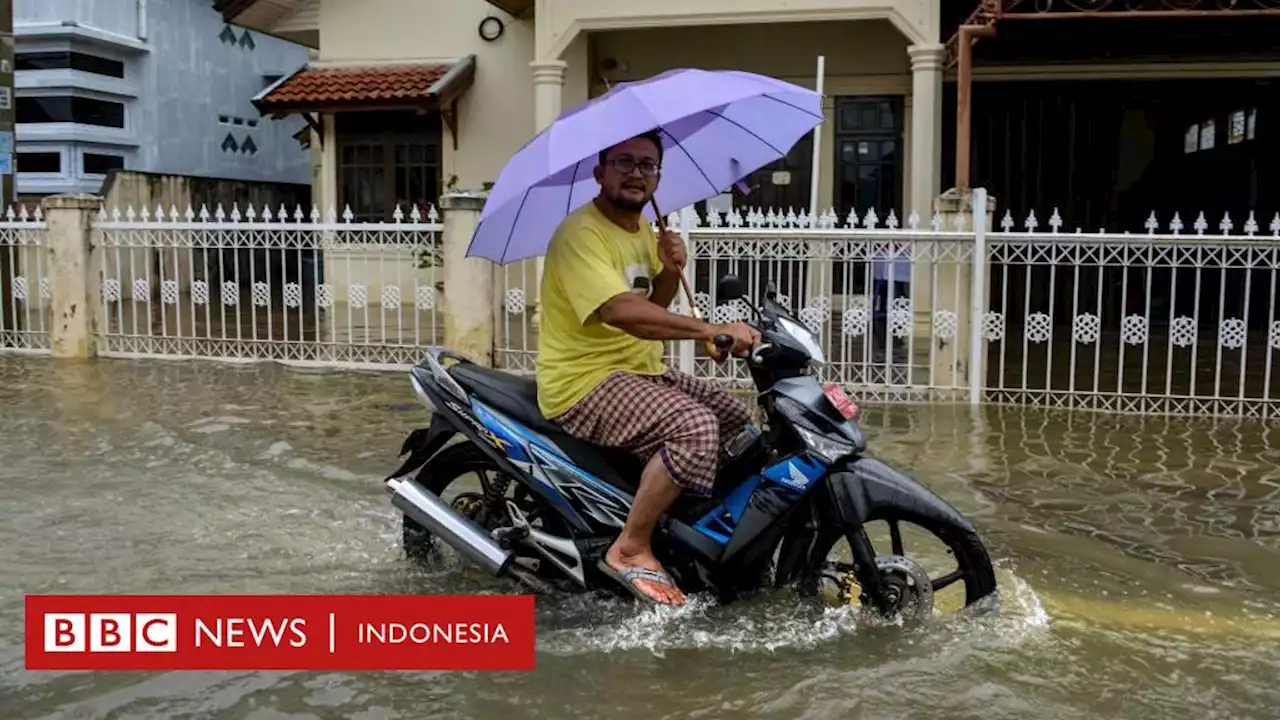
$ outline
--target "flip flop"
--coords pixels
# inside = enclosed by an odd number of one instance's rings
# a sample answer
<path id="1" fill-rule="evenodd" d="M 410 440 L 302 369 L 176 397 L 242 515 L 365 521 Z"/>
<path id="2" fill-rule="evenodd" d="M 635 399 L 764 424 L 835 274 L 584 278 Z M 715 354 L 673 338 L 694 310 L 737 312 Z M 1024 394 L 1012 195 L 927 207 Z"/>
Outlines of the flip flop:
<path id="1" fill-rule="evenodd" d="M 621 584 L 638 599 L 656 605 L 663 605 L 672 604 L 660 601 L 649 595 L 635 585 L 635 580 L 645 580 L 670 587 L 679 591 L 678 587 L 674 581 L 667 573 L 655 571 L 640 567 L 629 567 L 624 570 L 620 570 L 609 565 L 605 559 L 601 557 L 596 566 L 604 573 Z"/>

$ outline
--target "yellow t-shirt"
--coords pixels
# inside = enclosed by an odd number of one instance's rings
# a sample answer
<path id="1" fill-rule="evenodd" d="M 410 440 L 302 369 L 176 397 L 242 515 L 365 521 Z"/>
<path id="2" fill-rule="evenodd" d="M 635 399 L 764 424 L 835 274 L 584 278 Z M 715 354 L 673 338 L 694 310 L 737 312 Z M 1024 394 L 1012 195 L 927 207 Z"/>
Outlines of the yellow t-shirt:
<path id="1" fill-rule="evenodd" d="M 541 413 L 549 419 L 562 414 L 616 370 L 643 375 L 659 375 L 667 370 L 663 361 L 664 343 L 639 339 L 602 322 L 596 310 L 608 300 L 623 292 L 634 292 L 647 298 L 652 292 L 653 280 L 663 268 L 657 253 L 657 239 L 647 221 L 641 220 L 639 232 L 631 233 L 609 220 L 591 201 L 569 215 L 559 226 L 545 255 L 541 288 L 541 316 L 537 370 L 538 397 Z"/>

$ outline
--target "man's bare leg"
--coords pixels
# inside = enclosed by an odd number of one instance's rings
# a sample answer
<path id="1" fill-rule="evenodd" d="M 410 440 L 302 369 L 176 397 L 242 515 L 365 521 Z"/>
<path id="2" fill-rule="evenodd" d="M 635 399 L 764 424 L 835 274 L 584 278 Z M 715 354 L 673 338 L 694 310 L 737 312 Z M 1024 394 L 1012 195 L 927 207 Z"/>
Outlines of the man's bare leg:
<path id="1" fill-rule="evenodd" d="M 674 503 L 681 493 L 681 488 L 676 484 L 666 468 L 659 452 L 655 453 L 644 468 L 632 508 L 621 534 L 605 555 L 606 563 L 615 568 L 640 567 L 656 571 L 664 571 L 651 549 L 652 534 L 662 513 Z M 637 587 L 660 603 L 680 605 L 687 599 L 677 588 L 641 579 L 636 581 Z"/>

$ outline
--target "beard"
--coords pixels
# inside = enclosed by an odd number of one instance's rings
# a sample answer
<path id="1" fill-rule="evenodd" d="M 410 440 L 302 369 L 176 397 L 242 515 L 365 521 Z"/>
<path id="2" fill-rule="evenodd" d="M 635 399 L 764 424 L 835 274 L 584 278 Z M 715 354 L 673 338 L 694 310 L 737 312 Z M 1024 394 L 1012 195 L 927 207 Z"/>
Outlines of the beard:
<path id="1" fill-rule="evenodd" d="M 642 211 L 649 201 L 648 194 L 642 191 L 640 200 L 623 193 L 626 192 L 621 190 L 608 199 L 618 209 L 630 212 L 637 212 Z"/>

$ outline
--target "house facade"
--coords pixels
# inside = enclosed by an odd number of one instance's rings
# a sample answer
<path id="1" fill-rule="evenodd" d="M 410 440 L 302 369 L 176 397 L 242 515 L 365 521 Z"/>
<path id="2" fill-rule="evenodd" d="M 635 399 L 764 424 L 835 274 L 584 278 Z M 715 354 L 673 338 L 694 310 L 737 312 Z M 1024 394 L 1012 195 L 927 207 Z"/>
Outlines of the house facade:
<path id="1" fill-rule="evenodd" d="M 1161 3 L 1094 3 L 1083 9 L 1059 0 L 1039 3 L 979 0 L 707 0 L 693 5 L 664 0 L 635 4 L 575 0 L 214 0 L 228 22 L 301 42 L 316 50 L 313 63 L 254 100 L 267 117 L 305 116 L 317 141 L 314 196 L 366 219 L 390 217 L 396 203 L 431 202 L 447 187 L 477 188 L 494 179 L 509 156 L 563 110 L 604 92 L 609 84 L 683 66 L 756 70 L 812 88 L 817 56 L 825 56 L 826 114 L 816 172 L 808 137 L 786 158 L 756 173 L 732 200 L 737 206 L 808 208 L 810 183 L 816 173 L 821 208 L 927 216 L 939 192 L 957 183 L 957 29 L 966 22 L 999 26 L 974 46 L 968 140 L 972 156 L 966 186 L 984 186 L 1016 218 L 1060 208 L 1066 221 L 1083 227 L 1140 230 L 1148 213 L 1271 212 L 1277 173 L 1261 160 L 1275 149 L 1273 79 L 1280 75 L 1280 11 L 1260 3 L 1219 4 L 1189 0 L 1172 9 Z M 1183 141 L 1194 133 L 1196 150 Z"/>
<path id="2" fill-rule="evenodd" d="M 925 0 L 804 0 L 781 6 L 759 0 L 721 0 L 690 5 L 658 1 L 624 9 L 612 3 L 560 0 L 499 7 L 484 0 L 421 3 L 414 0 L 271 0 L 226 0 L 218 5 L 231 22 L 314 43 L 316 60 L 254 100 L 266 116 L 304 115 L 313 126 L 320 151 L 315 196 L 366 219 L 389 218 L 396 204 L 431 202 L 447 187 L 478 188 L 494 180 L 510 155 L 563 110 L 605 92 L 608 85 L 681 65 L 757 70 L 813 88 L 817 55 L 825 55 L 828 110 L 838 121 L 822 126 L 824 154 L 817 173 L 822 207 L 859 202 L 918 204 L 926 213 L 939 189 L 943 46 L 938 40 L 938 8 Z M 808 206 L 810 149 L 807 139 L 784 161 L 751 179 L 752 193 L 739 204 Z"/>
<path id="3" fill-rule="evenodd" d="M 200 178 L 309 184 L 311 157 L 295 136 L 307 126 L 300 117 L 274 121 L 260 117 L 250 101 L 260 90 L 308 63 L 309 48 L 250 29 L 231 25 L 205 0 L 15 0 L 15 56 L 16 174 L 18 197 L 30 198 L 57 193 L 99 193 L 108 172 L 118 169 Z"/>

